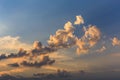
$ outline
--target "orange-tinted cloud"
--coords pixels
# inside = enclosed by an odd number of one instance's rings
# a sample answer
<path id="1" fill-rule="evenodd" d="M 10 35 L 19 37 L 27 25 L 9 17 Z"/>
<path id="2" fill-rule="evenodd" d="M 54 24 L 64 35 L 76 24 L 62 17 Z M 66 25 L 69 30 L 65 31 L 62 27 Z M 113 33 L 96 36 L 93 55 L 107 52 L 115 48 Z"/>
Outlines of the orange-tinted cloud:
<path id="1" fill-rule="evenodd" d="M 120 46 L 120 40 L 116 37 L 115 36 L 112 40 L 112 45 L 115 46 Z"/>
<path id="2" fill-rule="evenodd" d="M 84 20 L 83 20 L 82 16 L 76 16 L 76 21 L 73 23 L 76 25 L 84 24 Z"/>
<path id="3" fill-rule="evenodd" d="M 83 53 L 87 53 L 88 52 L 90 48 L 94 47 L 95 43 L 96 45 L 99 40 L 101 36 L 101 32 L 100 31 L 96 26 L 91 26 L 91 24 L 88 28 L 84 27 L 83 28 L 85 32 L 83 36 L 82 37 L 77 39 L 76 42 L 77 47 L 78 45 L 77 52 L 78 54 Z"/>
<path id="4" fill-rule="evenodd" d="M 11 75 L 13 73 L 18 73 L 22 72 L 27 68 L 18 68 L 14 69 L 5 71 L 1 71 L 0 73 L 0 77 L 1 76 L 5 74 L 7 74 Z"/>

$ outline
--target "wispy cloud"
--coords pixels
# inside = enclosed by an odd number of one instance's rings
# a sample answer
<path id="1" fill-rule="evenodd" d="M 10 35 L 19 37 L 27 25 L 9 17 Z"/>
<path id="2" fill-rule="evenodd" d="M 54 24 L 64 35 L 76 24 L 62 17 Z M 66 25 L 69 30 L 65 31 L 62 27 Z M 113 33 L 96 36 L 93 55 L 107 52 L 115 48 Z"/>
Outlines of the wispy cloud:
<path id="1" fill-rule="evenodd" d="M 18 68 L 14 69 L 5 71 L 1 71 L 0 73 L 0 77 L 1 76 L 5 74 L 7 74 L 11 75 L 13 73 L 18 73 L 22 72 L 27 68 Z"/>
<path id="2" fill-rule="evenodd" d="M 15 37 L 9 36 L 3 36 L 5 37 L 0 37 L 0 44 L 1 48 L 0 46 L 1 53 L 9 53 L 11 51 L 16 51 L 21 48 L 27 49 L 25 50 L 31 49 L 31 45 L 20 41 L 20 37 L 19 36 Z"/>
<path id="3" fill-rule="evenodd" d="M 104 52 L 107 48 L 104 46 L 103 46 L 99 49 L 95 51 L 100 53 Z"/>

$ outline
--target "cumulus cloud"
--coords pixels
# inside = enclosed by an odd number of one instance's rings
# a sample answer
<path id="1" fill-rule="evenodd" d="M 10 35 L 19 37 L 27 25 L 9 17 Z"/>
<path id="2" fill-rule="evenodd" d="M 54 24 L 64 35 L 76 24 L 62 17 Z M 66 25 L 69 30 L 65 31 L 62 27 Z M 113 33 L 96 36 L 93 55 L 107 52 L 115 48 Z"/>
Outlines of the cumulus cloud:
<path id="1" fill-rule="evenodd" d="M 90 25 L 87 29 L 83 29 L 85 30 L 85 34 L 84 37 L 87 38 L 88 42 L 90 46 L 91 47 L 95 45 L 97 43 L 101 36 L 101 32 L 100 31 L 96 26 L 92 26 Z"/>
<path id="2" fill-rule="evenodd" d="M 64 29 L 59 29 L 57 30 L 55 35 L 50 35 L 50 37 L 48 41 L 49 46 L 53 47 L 56 48 L 54 47 L 59 48 L 66 48 L 72 46 L 74 43 L 75 45 L 75 36 L 73 35 L 74 29 L 74 27 L 73 27 L 71 22 L 68 21 L 64 26 Z"/>
<path id="3" fill-rule="evenodd" d="M 87 53 L 89 48 L 86 44 L 86 42 L 81 39 L 77 39 L 76 44 L 78 46 L 76 51 L 78 54 L 83 53 Z"/>
<path id="4" fill-rule="evenodd" d="M 120 46 L 120 40 L 116 37 L 115 36 L 112 40 L 112 45 L 115 46 Z"/>
<path id="5" fill-rule="evenodd" d="M 85 32 L 83 36 L 79 39 L 79 37 L 76 41 L 76 44 L 78 47 L 76 51 L 78 52 L 76 53 L 80 53 L 78 54 L 83 53 L 87 53 L 89 50 L 91 48 L 97 43 L 100 38 L 101 34 L 100 30 L 95 26 L 91 26 L 91 24 L 88 28 L 84 27 L 83 28 L 84 32 Z"/>
<path id="6" fill-rule="evenodd" d="M 78 38 L 78 37 L 74 35 L 75 28 L 72 24 L 72 23 L 68 21 L 64 26 L 64 29 L 59 29 L 57 30 L 55 35 L 51 35 L 48 41 L 49 46 L 52 46 L 54 48 L 58 48 L 56 49 L 61 48 L 68 48 L 73 46 L 77 46 L 78 47 L 76 51 L 78 53 L 87 53 L 91 47 L 92 47 L 97 43 L 101 36 L 101 33 L 99 29 L 95 26 L 89 25 L 89 26 L 88 28 L 84 27 L 83 26 L 84 34 L 81 38 Z M 80 17 L 81 16 L 77 16 L 76 18 Z"/>
<path id="7" fill-rule="evenodd" d="M 82 16 L 76 16 L 76 21 L 73 23 L 76 25 L 84 24 L 84 20 L 83 20 Z"/>

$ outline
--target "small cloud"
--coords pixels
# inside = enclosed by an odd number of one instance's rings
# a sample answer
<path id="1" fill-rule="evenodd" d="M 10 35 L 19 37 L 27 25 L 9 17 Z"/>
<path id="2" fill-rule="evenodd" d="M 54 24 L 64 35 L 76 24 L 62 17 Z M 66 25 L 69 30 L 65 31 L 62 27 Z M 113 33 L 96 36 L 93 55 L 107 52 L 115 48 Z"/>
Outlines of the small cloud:
<path id="1" fill-rule="evenodd" d="M 100 53 L 104 52 L 107 48 L 104 46 L 103 46 L 99 49 L 95 51 Z"/>
<path id="2" fill-rule="evenodd" d="M 112 40 L 112 45 L 115 46 L 120 46 L 120 40 L 116 37 L 115 36 Z"/>
<path id="3" fill-rule="evenodd" d="M 42 47 L 42 43 L 38 41 L 34 41 L 33 45 L 34 49 L 41 49 Z"/>
<path id="4" fill-rule="evenodd" d="M 83 20 L 82 16 L 76 16 L 76 21 L 73 23 L 76 25 L 84 24 L 84 20 Z"/>

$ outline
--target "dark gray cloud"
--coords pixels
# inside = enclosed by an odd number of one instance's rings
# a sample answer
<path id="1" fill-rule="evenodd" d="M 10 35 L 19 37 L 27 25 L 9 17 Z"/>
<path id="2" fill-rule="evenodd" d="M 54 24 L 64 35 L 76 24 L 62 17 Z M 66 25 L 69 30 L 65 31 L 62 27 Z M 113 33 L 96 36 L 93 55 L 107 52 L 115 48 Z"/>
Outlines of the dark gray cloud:
<path id="1" fill-rule="evenodd" d="M 36 40 L 33 44 L 33 46 L 34 48 L 29 51 L 27 51 L 21 48 L 19 50 L 17 53 L 10 53 L 9 55 L 3 54 L 0 55 L 0 60 L 4 59 L 13 58 L 17 58 L 26 56 L 26 57 L 39 55 L 44 54 L 45 54 L 56 51 L 57 50 L 48 46 L 42 46 L 41 42 L 37 41 Z"/>
<path id="2" fill-rule="evenodd" d="M 28 52 L 27 51 L 21 48 L 22 49 L 19 49 L 18 53 L 10 53 L 9 55 L 3 54 L 0 55 L 0 60 L 5 59 L 12 58 L 16 58 L 26 56 L 30 55 L 26 53 Z"/>
<path id="3" fill-rule="evenodd" d="M 13 64 L 8 64 L 8 66 L 15 67 L 19 67 L 19 64 L 17 63 L 11 63 Z"/>
<path id="4" fill-rule="evenodd" d="M 31 67 L 40 67 L 46 65 L 51 65 L 56 62 L 54 61 L 56 60 L 52 60 L 48 57 L 50 56 L 45 56 L 41 59 L 43 60 L 31 62 L 27 61 L 23 61 L 23 62 L 19 64 L 21 65 Z"/>

